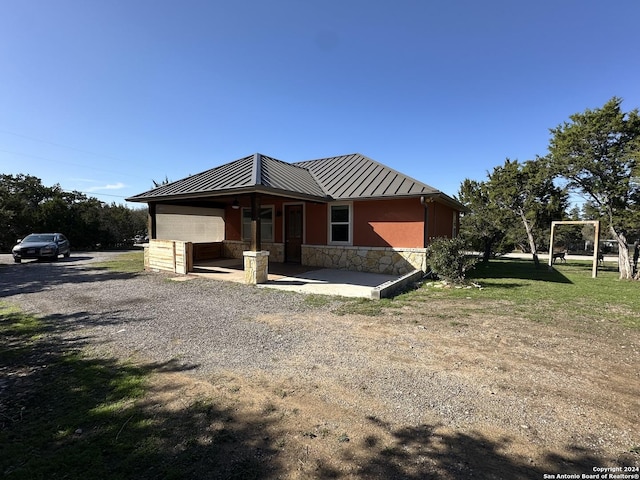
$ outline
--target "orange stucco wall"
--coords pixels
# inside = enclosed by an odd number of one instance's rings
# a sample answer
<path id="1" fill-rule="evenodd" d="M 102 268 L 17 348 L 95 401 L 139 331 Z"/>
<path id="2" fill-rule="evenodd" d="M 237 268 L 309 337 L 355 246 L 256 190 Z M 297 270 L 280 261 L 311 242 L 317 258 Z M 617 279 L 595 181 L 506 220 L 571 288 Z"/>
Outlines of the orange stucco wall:
<path id="1" fill-rule="evenodd" d="M 353 202 L 353 246 L 399 247 L 410 248 L 418 248 L 423 247 L 424 231 L 423 223 L 424 217 L 424 208 L 416 197 L 411 199 L 383 200 Z"/>
<path id="2" fill-rule="evenodd" d="M 225 210 L 225 240 L 236 241 L 241 241 L 241 210 L 228 207 Z"/>
<path id="3" fill-rule="evenodd" d="M 353 202 L 353 246 L 361 246 L 409 248 L 420 248 L 424 246 L 424 208 L 417 197 L 408 199 L 398 199 L 359 201 Z M 328 241 L 328 204 L 307 202 L 304 208 L 305 236 L 304 243 L 311 245 L 326 245 Z M 440 237 L 451 237 L 453 230 L 453 221 L 457 223 L 455 231 L 459 231 L 459 215 L 452 208 L 436 202 L 428 203 L 428 215 L 429 239 Z M 283 243 L 284 204 L 288 200 L 276 197 L 262 197 L 261 204 L 267 206 L 273 206 L 276 213 L 274 217 L 274 243 Z M 225 240 L 240 241 L 242 232 L 241 217 L 242 210 L 229 207 L 225 208 Z M 241 207 L 249 207 L 248 198 L 241 199 Z"/>
<path id="4" fill-rule="evenodd" d="M 228 207 L 225 210 L 225 239 L 232 241 L 240 241 L 242 234 L 242 208 L 250 208 L 249 202 L 241 203 L 241 208 L 235 209 Z M 279 198 L 269 197 L 264 197 L 261 202 L 264 207 L 269 206 L 274 208 L 274 243 L 283 243 L 283 200 Z"/>
<path id="5" fill-rule="evenodd" d="M 361 201 L 353 202 L 353 246 L 370 246 L 408 248 L 420 248 L 424 246 L 424 209 L 418 198 L 404 199 Z M 305 208 L 306 222 L 306 243 L 312 245 L 326 245 L 328 237 L 328 205 L 308 203 Z M 444 236 L 451 236 L 452 228 L 452 209 L 441 204 L 433 203 L 429 205 L 429 237 Z"/>
<path id="6" fill-rule="evenodd" d="M 432 203 L 432 207 L 429 211 L 429 238 L 445 237 L 449 238 L 452 236 L 453 228 L 454 210 L 448 206 L 438 203 Z M 457 221 L 457 214 L 456 216 L 456 223 Z"/>
<path id="7" fill-rule="evenodd" d="M 326 245 L 328 232 L 328 220 L 327 205 L 325 204 L 307 203 L 305 207 L 305 222 L 306 232 L 305 243 L 311 245 Z"/>

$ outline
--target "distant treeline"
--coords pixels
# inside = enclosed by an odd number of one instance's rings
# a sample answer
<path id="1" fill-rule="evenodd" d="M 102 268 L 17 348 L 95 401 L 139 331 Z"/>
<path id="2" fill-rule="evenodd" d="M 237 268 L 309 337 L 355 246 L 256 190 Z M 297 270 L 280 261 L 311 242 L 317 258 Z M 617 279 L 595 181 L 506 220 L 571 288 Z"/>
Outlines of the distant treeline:
<path id="1" fill-rule="evenodd" d="M 46 187 L 39 178 L 29 175 L 12 175 L 0 174 L 0 251 L 8 253 L 16 241 L 33 232 L 61 232 L 69 238 L 73 249 L 120 248 L 130 244 L 132 237 L 146 234 L 147 209 L 132 209 L 122 205 L 105 203 L 93 197 L 89 197 L 79 192 L 66 192 L 58 185 Z"/>

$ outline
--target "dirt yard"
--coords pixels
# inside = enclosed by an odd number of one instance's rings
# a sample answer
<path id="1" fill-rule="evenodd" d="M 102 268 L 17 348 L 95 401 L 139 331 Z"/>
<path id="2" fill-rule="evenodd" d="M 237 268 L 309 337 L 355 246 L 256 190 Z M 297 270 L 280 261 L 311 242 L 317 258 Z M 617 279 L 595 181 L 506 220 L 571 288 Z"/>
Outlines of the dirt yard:
<path id="1" fill-rule="evenodd" d="M 304 296 L 199 280 L 175 283 L 146 274 L 132 279 L 116 278 L 59 284 L 52 287 L 65 295 L 53 300 L 40 291 L 10 292 L 6 298 L 42 315 L 75 316 L 76 333 L 100 340 L 87 345 L 88 351 L 143 363 L 172 360 L 194 366 L 186 372 L 155 372 L 151 392 L 144 400 L 145 408 L 170 416 L 195 406 L 202 415 L 191 419 L 189 430 L 173 422 L 172 453 L 196 448 L 216 466 L 216 472 L 195 469 L 193 478 L 308 478 L 378 479 L 547 478 L 564 474 L 596 474 L 598 468 L 627 467 L 629 475 L 636 475 L 640 457 L 640 332 L 604 320 L 596 324 L 573 321 L 536 322 L 522 319 L 508 303 L 436 299 L 429 303 L 388 309 L 380 316 L 336 315 L 329 306 L 304 306 Z M 161 302 L 177 289 L 190 303 Z M 201 293 L 208 292 L 207 315 L 197 315 Z M 223 321 L 230 304 L 229 327 Z M 202 323 L 180 321 L 199 317 Z M 214 297 L 223 302 L 210 308 Z M 242 328 L 232 335 L 227 329 Z"/>
<path id="2" fill-rule="evenodd" d="M 514 319 L 507 324 L 482 314 L 482 305 L 468 306 L 463 319 L 445 315 L 435 316 L 409 310 L 386 317 L 308 315 L 291 319 L 274 314 L 255 319 L 281 329 L 308 329 L 333 353 L 333 362 L 308 367 L 308 358 L 273 359 L 307 366 L 295 376 L 278 378 L 272 375 L 239 376 L 230 371 L 198 379 L 174 375 L 158 378 L 158 387 L 166 393 L 168 381 L 173 397 L 158 399 L 179 408 L 186 397 L 193 401 L 210 397 L 220 409 L 234 411 L 234 421 L 224 429 L 240 429 L 240 425 L 258 424 L 262 427 L 249 442 L 264 446 L 265 456 L 276 460 L 289 478 L 543 478 L 545 474 L 593 474 L 596 467 L 639 466 L 640 385 L 638 366 L 638 334 L 602 324 L 594 331 L 580 331 L 579 325 L 566 330 Z M 425 390 L 391 391 L 369 378 L 366 366 L 354 377 L 350 357 L 353 352 L 333 350 L 330 339 L 344 336 L 354 338 L 361 355 L 391 378 L 419 379 Z M 437 312 L 456 311 L 457 304 L 439 302 L 431 307 Z"/>

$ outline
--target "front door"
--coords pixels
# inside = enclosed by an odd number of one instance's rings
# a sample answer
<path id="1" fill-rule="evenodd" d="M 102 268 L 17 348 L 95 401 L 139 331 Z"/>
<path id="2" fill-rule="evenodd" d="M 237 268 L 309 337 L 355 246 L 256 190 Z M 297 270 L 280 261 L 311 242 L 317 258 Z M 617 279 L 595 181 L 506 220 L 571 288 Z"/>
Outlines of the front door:
<path id="1" fill-rule="evenodd" d="M 302 205 L 285 205 L 285 262 L 301 263 L 301 250 L 303 235 L 303 209 Z"/>

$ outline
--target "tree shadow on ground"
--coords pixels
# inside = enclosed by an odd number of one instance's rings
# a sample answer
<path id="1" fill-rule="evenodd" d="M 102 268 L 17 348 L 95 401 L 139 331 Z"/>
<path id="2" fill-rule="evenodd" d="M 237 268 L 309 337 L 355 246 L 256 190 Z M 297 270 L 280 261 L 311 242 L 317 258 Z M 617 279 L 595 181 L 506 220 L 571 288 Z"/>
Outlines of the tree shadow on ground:
<path id="1" fill-rule="evenodd" d="M 133 277 L 137 274 L 110 271 L 90 265 L 75 264 L 69 261 L 49 262 L 41 262 L 36 261 L 25 264 L 3 265 L 0 274 L 0 298 L 25 293 L 33 293 L 42 291 L 49 288 L 68 283 L 92 283 L 118 279 L 127 279 Z"/>
<path id="2" fill-rule="evenodd" d="M 82 351 L 87 339 L 58 335 L 66 327 L 53 327 L 23 313 L 4 309 L 0 311 L 0 441 L 3 452 L 0 456 L 0 477 L 11 479 L 49 479 L 53 478 L 92 479 L 134 478 L 139 479 L 175 478 L 263 478 L 278 470 L 271 441 L 262 431 L 270 421 L 262 416 L 237 418 L 233 409 L 219 407 L 209 399 L 186 401 L 179 386 L 169 386 L 166 392 L 156 391 L 150 394 L 149 379 L 151 375 L 189 371 L 197 367 L 175 361 L 137 365 L 120 362 L 112 358 L 97 358 Z M 167 395 L 182 408 L 167 408 Z M 71 328 L 72 320 L 65 323 Z"/>
<path id="3" fill-rule="evenodd" d="M 491 438 L 476 432 L 467 433 L 457 432 L 442 433 L 441 425 L 423 425 L 412 427 L 394 428 L 375 417 L 371 416 L 367 420 L 391 436 L 392 442 L 381 443 L 379 438 L 373 436 L 366 438 L 363 442 L 370 453 L 361 468 L 361 478 L 418 480 L 419 479 L 464 479 L 469 478 L 492 479 L 540 479 L 547 473 L 591 473 L 594 466 L 600 465 L 600 460 L 594 455 L 578 448 L 570 447 L 567 455 L 548 455 L 544 460 L 544 466 L 537 466 L 532 459 L 505 454 L 512 442 L 509 437 Z"/>
<path id="4" fill-rule="evenodd" d="M 468 278 L 472 280 L 476 278 L 485 279 L 517 279 L 558 283 L 573 283 L 569 279 L 555 268 L 549 269 L 547 264 L 541 263 L 537 269 L 532 261 L 517 259 L 498 259 L 488 262 L 481 262 L 469 273 Z"/>

